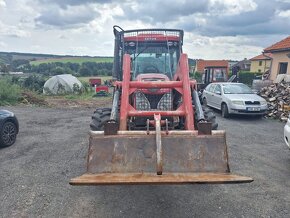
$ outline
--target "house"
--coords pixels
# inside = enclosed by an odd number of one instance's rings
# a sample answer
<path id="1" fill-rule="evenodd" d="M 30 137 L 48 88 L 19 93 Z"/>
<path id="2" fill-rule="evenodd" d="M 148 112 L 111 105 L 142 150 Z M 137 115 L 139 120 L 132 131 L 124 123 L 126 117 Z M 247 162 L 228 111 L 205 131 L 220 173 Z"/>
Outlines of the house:
<path id="1" fill-rule="evenodd" d="M 201 59 L 196 61 L 195 72 L 198 72 L 202 74 L 206 68 L 210 68 L 215 70 L 219 70 L 225 72 L 227 75 L 228 73 L 229 64 L 227 60 L 203 60 Z"/>
<path id="2" fill-rule="evenodd" d="M 270 72 L 270 78 L 271 80 L 275 80 L 278 74 L 290 74 L 290 36 L 288 36 L 288 37 L 264 49 L 264 53 L 272 53 L 272 64 Z"/>
<path id="3" fill-rule="evenodd" d="M 246 58 L 244 58 L 244 60 L 238 62 L 231 67 L 233 68 L 237 68 L 242 71 L 250 71 L 251 61 Z"/>
<path id="4" fill-rule="evenodd" d="M 232 70 L 232 68 L 234 65 L 238 63 L 239 62 L 234 60 L 230 60 L 228 61 L 229 65 L 229 69 Z"/>
<path id="5" fill-rule="evenodd" d="M 250 71 L 253 72 L 258 73 L 256 72 L 263 73 L 264 73 L 270 70 L 272 58 L 272 54 L 270 53 L 264 53 L 250 59 L 251 63 L 250 67 Z"/>

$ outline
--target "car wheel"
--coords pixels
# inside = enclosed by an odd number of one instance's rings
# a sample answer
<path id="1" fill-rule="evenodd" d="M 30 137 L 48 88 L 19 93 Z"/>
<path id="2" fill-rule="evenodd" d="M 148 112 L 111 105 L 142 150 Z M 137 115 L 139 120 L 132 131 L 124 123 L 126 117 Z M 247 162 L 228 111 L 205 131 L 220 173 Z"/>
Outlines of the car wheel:
<path id="1" fill-rule="evenodd" d="M 224 103 L 223 103 L 221 108 L 222 116 L 222 117 L 227 118 L 229 117 L 228 108 L 226 104 Z"/>
<path id="2" fill-rule="evenodd" d="M 0 145 L 4 147 L 10 146 L 15 143 L 17 134 L 17 129 L 16 125 L 12 122 L 11 121 L 6 121 L 2 127 L 0 135 Z"/>

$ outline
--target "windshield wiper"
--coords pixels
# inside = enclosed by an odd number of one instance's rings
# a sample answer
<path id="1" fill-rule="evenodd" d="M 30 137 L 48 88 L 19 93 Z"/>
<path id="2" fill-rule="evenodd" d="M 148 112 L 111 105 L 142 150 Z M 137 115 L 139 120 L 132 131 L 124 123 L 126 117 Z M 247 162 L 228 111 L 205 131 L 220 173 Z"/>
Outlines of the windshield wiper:
<path id="1" fill-rule="evenodd" d="M 138 53 L 134 58 L 133 61 L 135 61 L 135 59 L 149 47 L 150 46 L 146 46 L 143 50 Z"/>

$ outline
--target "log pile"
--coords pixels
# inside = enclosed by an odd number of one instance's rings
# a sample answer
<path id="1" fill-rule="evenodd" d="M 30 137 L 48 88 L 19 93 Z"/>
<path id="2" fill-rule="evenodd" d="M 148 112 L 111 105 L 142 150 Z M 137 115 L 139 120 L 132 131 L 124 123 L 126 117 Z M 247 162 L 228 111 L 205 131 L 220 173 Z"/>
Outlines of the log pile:
<path id="1" fill-rule="evenodd" d="M 259 95 L 264 98 L 268 103 L 268 111 L 266 115 L 266 117 L 275 119 L 279 119 L 280 121 L 284 121 L 286 122 L 290 112 L 290 82 L 281 81 L 280 83 L 276 83 L 266 87 L 264 87 L 260 90 Z"/>

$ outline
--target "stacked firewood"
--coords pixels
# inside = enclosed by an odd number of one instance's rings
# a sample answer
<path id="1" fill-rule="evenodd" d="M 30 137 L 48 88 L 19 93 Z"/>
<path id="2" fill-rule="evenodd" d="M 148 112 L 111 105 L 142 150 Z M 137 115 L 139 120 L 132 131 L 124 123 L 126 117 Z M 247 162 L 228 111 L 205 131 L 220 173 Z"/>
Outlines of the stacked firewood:
<path id="1" fill-rule="evenodd" d="M 290 82 L 281 81 L 281 82 L 270 85 L 271 86 L 264 87 L 260 90 L 259 95 L 265 99 L 268 103 L 268 111 L 266 115 L 266 117 L 272 118 L 274 119 L 278 119 L 282 121 L 287 121 L 290 111 Z"/>

